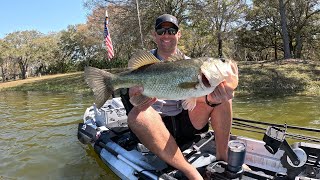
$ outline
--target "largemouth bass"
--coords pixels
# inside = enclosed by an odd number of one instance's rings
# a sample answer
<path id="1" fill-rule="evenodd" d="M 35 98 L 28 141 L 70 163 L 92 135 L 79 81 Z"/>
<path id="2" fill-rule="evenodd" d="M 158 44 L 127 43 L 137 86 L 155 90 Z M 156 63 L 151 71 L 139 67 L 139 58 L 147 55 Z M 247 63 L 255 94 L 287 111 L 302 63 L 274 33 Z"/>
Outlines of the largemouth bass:
<path id="1" fill-rule="evenodd" d="M 207 57 L 196 58 L 187 60 L 180 56 L 174 56 L 168 61 L 162 62 L 149 52 L 141 50 L 130 59 L 128 65 L 128 70 L 125 72 L 117 74 L 112 74 L 106 71 L 91 67 L 85 67 L 85 79 L 87 83 L 93 91 L 95 96 L 95 102 L 98 108 L 102 107 L 105 102 L 112 94 L 114 90 L 121 88 L 128 88 L 136 86 L 142 86 L 143 90 L 142 95 L 130 97 L 130 102 L 135 106 L 143 104 L 148 98 L 157 97 L 155 98 L 166 100 L 184 100 L 183 105 L 184 109 L 192 110 L 196 105 L 196 98 L 199 97 L 210 94 L 221 82 L 226 81 L 227 86 L 234 89 L 238 86 L 238 73 L 237 66 L 233 61 L 226 59 L 218 59 Z"/>

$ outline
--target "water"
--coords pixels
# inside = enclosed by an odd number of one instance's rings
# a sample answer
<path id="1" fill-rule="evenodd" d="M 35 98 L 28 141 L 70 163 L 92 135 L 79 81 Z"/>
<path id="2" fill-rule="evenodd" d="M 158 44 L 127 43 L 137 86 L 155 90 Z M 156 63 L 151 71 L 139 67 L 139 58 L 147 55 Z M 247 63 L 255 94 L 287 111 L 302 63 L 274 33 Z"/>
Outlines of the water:
<path id="1" fill-rule="evenodd" d="M 117 179 L 115 175 L 108 169 L 104 169 L 102 163 L 89 146 L 82 145 L 77 139 L 77 124 L 81 121 L 84 111 L 91 103 L 91 97 L 84 97 L 80 95 L 43 93 L 33 92 L 1 92 L 0 99 L 0 118 L 1 122 L 0 141 L 0 179 Z"/>
<path id="2" fill-rule="evenodd" d="M 82 145 L 77 139 L 77 124 L 82 121 L 82 116 L 86 108 L 92 104 L 93 97 L 87 97 L 77 94 L 32 92 L 0 92 L 0 119 L 1 123 L 0 140 L 0 179 L 110 179 L 118 179 L 111 171 L 104 166 L 102 162 L 95 154 L 93 149 L 86 145 Z M 320 110 L 319 105 L 320 97 L 306 97 L 301 96 L 297 97 L 282 98 L 265 100 L 249 98 L 234 98 L 234 117 L 257 120 L 275 123 L 287 123 L 291 125 L 298 125 L 316 128 L 320 128 Z M 243 135 L 247 135 L 246 133 L 239 131 L 232 131 Z"/>
<path id="3" fill-rule="evenodd" d="M 311 128 L 316 128 L 320 129 L 320 97 L 294 96 L 296 97 L 289 97 L 262 99 L 256 99 L 252 97 L 242 98 L 235 97 L 233 107 L 233 116 L 239 118 L 271 123 L 280 124 L 287 124 L 293 126 L 301 126 Z M 251 133 L 244 131 L 233 130 L 232 131 L 234 134 L 246 136 L 254 138 L 262 139 L 263 134 L 258 135 L 255 133 Z M 317 133 L 304 132 L 304 135 L 319 137 Z M 300 132 L 296 130 L 288 129 L 288 133 L 302 133 Z M 293 140 L 287 139 L 291 143 L 296 142 Z"/>

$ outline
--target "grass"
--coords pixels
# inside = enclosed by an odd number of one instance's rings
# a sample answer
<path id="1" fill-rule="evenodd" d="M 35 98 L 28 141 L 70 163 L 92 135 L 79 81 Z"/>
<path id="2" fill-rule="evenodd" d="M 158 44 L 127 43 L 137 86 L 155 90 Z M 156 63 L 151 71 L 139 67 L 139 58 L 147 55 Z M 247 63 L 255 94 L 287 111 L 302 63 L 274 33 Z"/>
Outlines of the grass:
<path id="1" fill-rule="evenodd" d="M 20 80 L 14 84 L 12 86 L 5 88 L 1 88 L 2 84 L 6 84 L 1 82 L 0 86 L 0 90 L 15 91 L 42 91 L 63 92 L 71 92 L 82 93 L 86 93 L 91 92 L 89 88 L 86 84 L 84 80 L 83 72 L 78 72 L 76 73 L 64 74 L 60 76 L 42 79 L 37 79 L 33 81 L 25 83 L 19 83 L 19 81 L 21 81 L 22 82 L 26 80 Z"/>
<path id="2" fill-rule="evenodd" d="M 237 91 L 240 95 L 246 95 L 248 94 L 258 96 L 275 96 L 298 95 L 320 95 L 320 68 L 319 64 L 315 63 L 292 62 L 280 63 L 276 63 L 262 63 L 246 64 L 239 64 L 239 85 Z"/>
<path id="3" fill-rule="evenodd" d="M 263 97 L 268 96 L 306 95 L 316 96 L 320 95 L 320 68 L 319 63 L 291 62 L 286 61 L 281 63 L 238 63 L 239 71 L 239 85 L 236 91 L 237 96 L 251 95 Z M 30 79 L 14 81 L 5 83 L 0 83 L 0 90 L 21 91 L 43 91 L 66 92 L 73 92 L 86 94 L 89 93 L 93 93 L 91 91 L 84 81 L 83 72 L 78 72 L 76 73 L 64 74 L 58 75 L 44 76 L 40 78 L 30 78 Z M 119 72 L 118 68 L 115 72 Z"/>

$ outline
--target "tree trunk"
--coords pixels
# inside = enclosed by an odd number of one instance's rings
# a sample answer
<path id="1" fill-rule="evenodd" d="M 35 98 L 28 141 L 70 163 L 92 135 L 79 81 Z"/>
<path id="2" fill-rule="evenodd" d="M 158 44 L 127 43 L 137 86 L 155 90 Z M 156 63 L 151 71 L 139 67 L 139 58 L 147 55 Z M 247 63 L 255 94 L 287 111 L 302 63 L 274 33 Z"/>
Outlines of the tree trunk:
<path id="1" fill-rule="evenodd" d="M 278 60 L 277 49 L 278 51 L 277 38 L 277 31 L 275 22 L 276 22 L 275 18 L 273 16 L 273 21 L 274 25 L 273 23 L 274 28 L 273 26 L 274 34 L 274 60 Z"/>
<path id="2" fill-rule="evenodd" d="M 294 57 L 297 58 L 301 58 L 302 52 L 302 42 L 301 33 L 299 32 L 298 31 L 295 38 L 296 42 L 296 46 L 294 47 L 295 51 Z"/>
<path id="3" fill-rule="evenodd" d="M 21 63 L 19 63 L 20 68 L 21 72 L 22 79 L 26 79 L 26 70 L 23 64 Z"/>
<path id="4" fill-rule="evenodd" d="M 217 39 L 218 37 L 218 54 L 219 58 L 222 58 L 223 57 L 222 48 L 222 43 L 221 32 L 218 32 Z"/>
<path id="5" fill-rule="evenodd" d="M 26 79 L 27 78 L 26 74 L 28 66 L 26 65 L 28 64 L 23 62 L 23 58 L 21 57 L 20 57 L 18 62 L 21 72 L 22 79 Z"/>
<path id="6" fill-rule="evenodd" d="M 291 56 L 289 44 L 289 38 L 288 34 L 286 18 L 285 3 L 284 4 L 283 0 L 279 0 L 279 8 L 281 19 L 281 25 L 282 35 L 284 50 L 284 59 L 288 59 L 292 57 Z"/>
<path id="7" fill-rule="evenodd" d="M 3 66 L 1 66 L 1 70 L 2 74 L 1 73 L 2 77 L 2 82 L 5 82 L 6 79 L 4 70 Z"/>
<path id="8" fill-rule="evenodd" d="M 278 60 L 277 49 L 278 49 L 277 44 L 277 34 L 275 29 L 274 34 L 274 59 L 277 60 Z"/>

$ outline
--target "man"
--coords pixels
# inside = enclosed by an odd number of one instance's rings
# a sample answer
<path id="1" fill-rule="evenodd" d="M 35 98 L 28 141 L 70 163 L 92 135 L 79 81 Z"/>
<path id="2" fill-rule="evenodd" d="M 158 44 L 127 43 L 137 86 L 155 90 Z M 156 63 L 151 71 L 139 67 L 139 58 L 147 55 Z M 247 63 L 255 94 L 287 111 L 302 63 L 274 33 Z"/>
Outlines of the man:
<path id="1" fill-rule="evenodd" d="M 217 147 L 217 160 L 222 160 L 227 161 L 227 148 L 231 126 L 232 116 L 232 105 L 233 89 L 229 88 L 222 82 L 212 93 L 207 96 L 198 98 L 196 106 L 194 110 L 190 111 L 183 110 L 181 106 L 181 101 L 151 99 L 145 105 L 133 107 L 128 116 L 128 123 L 131 129 L 145 146 L 159 157 L 172 166 L 180 170 L 190 179 L 203 179 L 197 170 L 190 164 L 186 161 L 180 149 L 177 144 L 181 143 L 184 140 L 182 136 L 188 136 L 188 132 L 183 132 L 186 128 L 190 132 L 195 133 L 207 130 L 206 126 L 211 118 L 211 124 L 215 132 L 215 139 Z M 158 48 L 151 51 L 159 60 L 166 61 L 171 56 L 175 54 L 182 54 L 177 47 L 178 41 L 181 36 L 177 19 L 173 15 L 165 14 L 158 17 L 155 24 L 155 30 L 153 33 L 154 40 Z M 141 94 L 143 87 L 134 87 L 129 90 L 129 97 Z M 183 126 L 181 134 L 176 134 L 177 126 Z"/>

